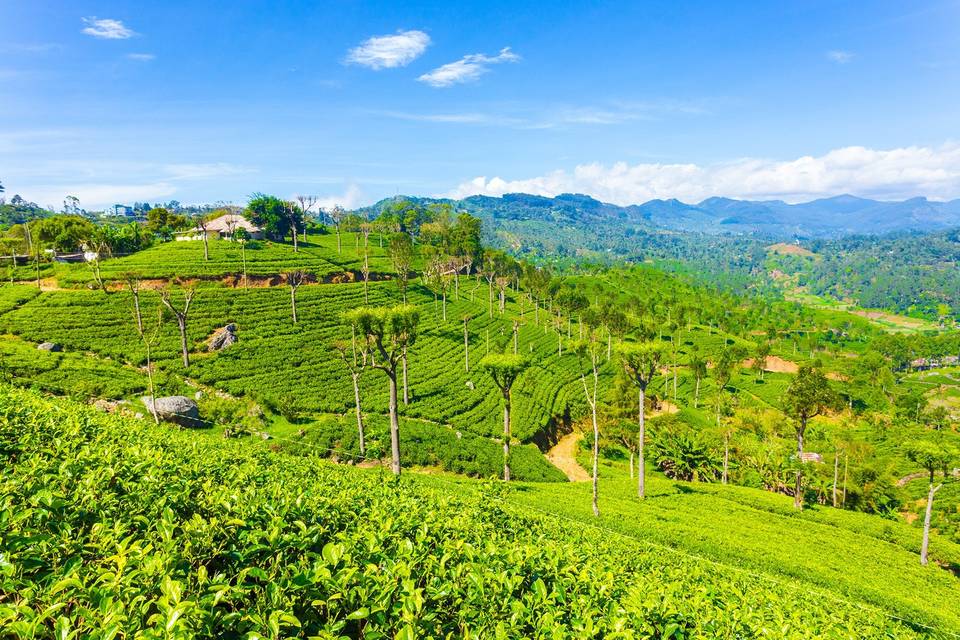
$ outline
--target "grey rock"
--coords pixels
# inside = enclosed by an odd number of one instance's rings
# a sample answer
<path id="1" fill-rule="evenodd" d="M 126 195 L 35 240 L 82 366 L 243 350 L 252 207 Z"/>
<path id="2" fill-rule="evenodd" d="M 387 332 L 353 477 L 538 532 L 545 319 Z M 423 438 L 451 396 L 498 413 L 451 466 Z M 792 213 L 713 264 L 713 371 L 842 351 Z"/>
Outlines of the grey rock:
<path id="1" fill-rule="evenodd" d="M 198 404 L 193 400 L 185 396 L 169 396 L 165 397 L 157 397 L 154 404 L 148 396 L 140 398 L 149 413 L 153 413 L 154 406 L 159 419 L 174 423 L 186 427 L 200 427 L 204 424 L 200 419 Z"/>
<path id="2" fill-rule="evenodd" d="M 42 342 L 37 347 L 38 350 L 53 352 L 63 352 L 63 347 L 59 343 L 49 342 Z"/>
<path id="3" fill-rule="evenodd" d="M 230 323 L 214 332 L 208 343 L 208 351 L 219 351 L 228 347 L 237 342 L 236 327 L 235 323 Z"/>

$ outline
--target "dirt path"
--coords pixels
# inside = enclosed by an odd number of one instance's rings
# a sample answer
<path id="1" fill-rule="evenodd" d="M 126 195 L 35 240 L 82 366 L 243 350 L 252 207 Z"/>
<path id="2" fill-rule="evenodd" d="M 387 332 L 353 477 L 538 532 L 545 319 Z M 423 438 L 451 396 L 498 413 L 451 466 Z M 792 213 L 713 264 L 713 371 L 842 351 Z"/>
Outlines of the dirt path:
<path id="1" fill-rule="evenodd" d="M 583 437 L 581 433 L 573 432 L 562 437 L 554 447 L 550 449 L 546 456 L 549 461 L 557 467 L 573 482 L 582 482 L 591 480 L 590 474 L 577 463 L 576 456 L 579 446 L 579 442 Z"/>

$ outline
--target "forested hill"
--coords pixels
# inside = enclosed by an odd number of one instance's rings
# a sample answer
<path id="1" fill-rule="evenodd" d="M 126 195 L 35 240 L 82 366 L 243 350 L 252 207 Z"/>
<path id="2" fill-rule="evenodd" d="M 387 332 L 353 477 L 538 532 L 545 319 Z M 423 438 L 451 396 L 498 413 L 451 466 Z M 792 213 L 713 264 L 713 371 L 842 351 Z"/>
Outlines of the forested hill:
<path id="1" fill-rule="evenodd" d="M 507 194 L 501 197 L 473 196 L 454 202 L 457 206 L 492 222 L 507 223 L 546 223 L 566 225 L 609 225 L 623 231 L 629 228 L 641 228 L 759 236 L 773 239 L 794 238 L 829 238 L 860 234 L 880 234 L 909 231 L 934 231 L 960 226 L 960 200 L 937 202 L 921 197 L 900 201 L 881 201 L 844 195 L 791 205 L 780 200 L 752 201 L 714 197 L 695 204 L 687 204 L 675 199 L 649 201 L 641 204 L 621 206 L 601 202 L 589 196 L 576 194 L 563 194 L 552 198 L 526 194 Z M 373 205 L 370 209 L 379 210 L 388 200 Z M 430 199 L 416 199 L 424 203 L 435 201 Z"/>
<path id="2" fill-rule="evenodd" d="M 714 198 L 692 206 L 673 200 L 661 200 L 625 207 L 607 204 L 584 195 L 562 195 L 555 198 L 510 193 L 500 198 L 476 196 L 457 201 L 399 197 L 384 200 L 357 212 L 371 219 L 386 209 L 426 208 L 439 202 L 470 213 L 482 220 L 486 243 L 533 260 L 551 263 L 579 263 L 654 262 L 667 271 L 690 273 L 702 281 L 725 288 L 765 290 L 793 296 L 808 293 L 872 309 L 881 309 L 936 319 L 956 315 L 960 300 L 960 201 L 937 203 L 921 199 L 898 202 L 881 202 L 845 196 L 795 205 L 778 202 L 753 202 Z M 790 233 L 782 221 L 789 215 L 825 230 L 832 223 L 833 234 L 806 238 Z M 867 234 L 841 233 L 841 223 L 852 229 L 868 228 Z M 951 229 L 930 230 L 950 224 L 956 225 Z M 915 227 L 928 230 L 889 231 Z M 785 246 L 793 247 L 792 251 L 777 250 Z"/>

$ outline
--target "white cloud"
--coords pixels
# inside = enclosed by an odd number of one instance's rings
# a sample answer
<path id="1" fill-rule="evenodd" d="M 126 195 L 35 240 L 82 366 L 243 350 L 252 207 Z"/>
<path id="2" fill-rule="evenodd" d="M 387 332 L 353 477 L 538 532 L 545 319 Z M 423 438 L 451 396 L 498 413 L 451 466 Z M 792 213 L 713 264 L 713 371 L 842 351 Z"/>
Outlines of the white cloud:
<path id="1" fill-rule="evenodd" d="M 424 32 L 416 30 L 400 31 L 394 35 L 376 36 L 368 39 L 348 52 L 346 61 L 376 70 L 406 66 L 424 52 L 430 43 L 430 36 Z"/>
<path id="2" fill-rule="evenodd" d="M 829 60 L 839 64 L 847 64 L 854 58 L 854 54 L 850 52 L 842 50 L 830 50 L 826 55 Z"/>
<path id="3" fill-rule="evenodd" d="M 153 54 L 149 53 L 129 53 L 126 57 L 131 60 L 145 62 L 153 61 L 157 57 Z"/>
<path id="4" fill-rule="evenodd" d="M 712 196 L 757 199 L 779 199 L 796 202 L 846 193 L 883 199 L 902 199 L 921 195 L 946 200 L 960 197 L 960 143 L 949 143 L 938 147 L 909 147 L 879 150 L 856 146 L 836 149 L 821 156 L 806 156 L 787 161 L 747 158 L 712 165 L 644 163 L 633 165 L 622 162 L 607 165 L 596 163 L 578 165 L 571 171 L 557 170 L 538 177 L 516 180 L 480 177 L 461 184 L 446 195 L 457 198 L 478 194 L 499 196 L 505 193 L 520 192 L 549 196 L 565 193 L 584 193 L 607 202 L 624 205 L 641 203 L 655 198 L 675 198 L 688 202 L 697 202 Z"/>
<path id="5" fill-rule="evenodd" d="M 318 198 L 317 204 L 320 209 L 329 210 L 338 205 L 343 208 L 348 209 L 352 209 L 362 205 L 364 198 L 362 191 L 356 184 L 352 183 L 347 186 L 344 193 L 340 195 L 323 195 Z"/>
<path id="6" fill-rule="evenodd" d="M 519 129 L 550 129 L 586 125 L 604 126 L 617 125 L 640 120 L 649 121 L 671 116 L 705 115 L 709 112 L 700 104 L 671 100 L 644 102 L 613 102 L 596 106 L 571 106 L 555 105 L 549 108 L 515 109 L 498 112 L 482 112 L 478 111 L 427 113 L 390 110 L 370 110 L 372 114 L 395 119 L 408 121 L 507 127 Z"/>
<path id="7" fill-rule="evenodd" d="M 124 25 L 122 21 L 111 19 L 99 19 L 95 17 L 81 18 L 87 26 L 81 32 L 98 38 L 109 39 L 128 39 L 137 34 L 131 29 Z"/>
<path id="8" fill-rule="evenodd" d="M 482 54 L 470 54 L 454 62 L 448 63 L 420 76 L 418 80 L 434 87 L 440 88 L 474 81 L 489 70 L 490 65 L 508 62 L 516 62 L 520 60 L 519 56 L 511 51 L 509 47 L 504 47 L 497 56 L 489 56 Z"/>

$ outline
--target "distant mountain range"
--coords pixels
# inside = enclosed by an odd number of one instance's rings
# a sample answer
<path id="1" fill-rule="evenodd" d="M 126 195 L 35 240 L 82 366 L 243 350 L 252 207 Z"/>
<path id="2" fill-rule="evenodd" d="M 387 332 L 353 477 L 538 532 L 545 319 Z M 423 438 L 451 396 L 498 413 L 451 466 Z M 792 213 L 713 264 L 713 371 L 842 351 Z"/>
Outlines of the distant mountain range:
<path id="1" fill-rule="evenodd" d="M 621 206 L 603 203 L 587 195 L 563 194 L 552 198 L 525 194 L 507 194 L 501 197 L 473 196 L 454 202 L 457 206 L 494 223 L 549 222 L 565 226 L 604 225 L 723 234 L 749 235 L 776 238 L 826 238 L 853 235 L 876 235 L 907 231 L 936 231 L 960 226 L 960 199 L 947 202 L 931 201 L 921 197 L 900 201 L 881 201 L 844 195 L 791 205 L 779 200 L 755 201 L 713 197 L 696 204 L 687 204 L 675 199 L 650 201 L 637 205 Z M 386 200 L 367 209 L 378 210 Z M 424 198 L 410 198 L 423 202 L 437 201 Z"/>

